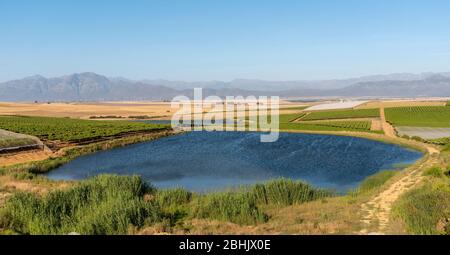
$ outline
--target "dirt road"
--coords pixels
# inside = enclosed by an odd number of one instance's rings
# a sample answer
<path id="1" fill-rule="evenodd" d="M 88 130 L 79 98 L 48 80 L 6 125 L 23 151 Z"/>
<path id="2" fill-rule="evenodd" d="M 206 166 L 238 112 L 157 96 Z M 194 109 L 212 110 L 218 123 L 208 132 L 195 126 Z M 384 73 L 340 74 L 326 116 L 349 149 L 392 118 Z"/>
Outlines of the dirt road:
<path id="1" fill-rule="evenodd" d="M 386 136 L 391 137 L 396 137 L 396 132 L 393 126 L 386 121 L 385 112 L 384 107 L 380 107 L 380 117 L 381 121 L 382 129 L 384 132 Z"/>

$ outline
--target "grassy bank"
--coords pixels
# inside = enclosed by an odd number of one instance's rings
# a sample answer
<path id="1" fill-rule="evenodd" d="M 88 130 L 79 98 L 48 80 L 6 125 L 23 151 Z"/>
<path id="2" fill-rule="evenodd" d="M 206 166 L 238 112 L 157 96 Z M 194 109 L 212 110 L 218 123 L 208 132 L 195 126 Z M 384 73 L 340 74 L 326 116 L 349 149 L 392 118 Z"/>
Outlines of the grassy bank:
<path id="1" fill-rule="evenodd" d="M 422 186 L 414 189 L 404 195 L 396 202 L 394 210 L 394 219 L 401 221 L 408 233 L 425 235 L 423 234 L 450 234 L 450 164 L 446 167 L 436 166 L 425 171 L 424 173 L 426 180 Z"/>
<path id="2" fill-rule="evenodd" d="M 101 175 L 89 180 L 83 181 L 70 188 L 64 190 L 51 192 L 42 197 L 29 193 L 17 193 L 8 199 L 4 207 L 0 209 L 0 226 L 4 233 L 35 234 L 65 234 L 73 232 L 84 234 L 126 234 L 142 228 L 163 224 L 168 229 L 183 225 L 183 221 L 195 219 L 211 219 L 235 223 L 241 225 L 254 225 L 267 222 L 269 217 L 266 211 L 266 206 L 283 207 L 291 205 L 296 205 L 332 196 L 330 192 L 314 188 L 302 182 L 287 180 L 277 180 L 266 183 L 241 188 L 234 191 L 203 194 L 192 193 L 182 189 L 164 190 L 158 190 L 144 183 L 140 177 L 132 177 L 109 175 Z"/>

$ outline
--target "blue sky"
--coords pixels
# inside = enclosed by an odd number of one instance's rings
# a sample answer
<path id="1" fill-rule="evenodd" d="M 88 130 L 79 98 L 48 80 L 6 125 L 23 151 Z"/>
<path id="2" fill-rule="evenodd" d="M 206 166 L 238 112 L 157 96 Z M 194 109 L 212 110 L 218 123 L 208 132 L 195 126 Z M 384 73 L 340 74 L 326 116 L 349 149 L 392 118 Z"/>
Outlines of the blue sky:
<path id="1" fill-rule="evenodd" d="M 230 80 L 236 78 L 252 78 L 272 80 L 296 80 L 342 78 L 372 74 L 407 72 L 450 71 L 450 1 L 444 0 L 299 0 L 295 1 L 209 0 L 114 1 L 100 0 L 94 1 L 0 0 L 0 81 L 8 80 L 36 74 L 55 76 L 77 72 L 91 71 L 110 76 L 121 76 L 134 79 L 157 78 L 176 80 Z"/>

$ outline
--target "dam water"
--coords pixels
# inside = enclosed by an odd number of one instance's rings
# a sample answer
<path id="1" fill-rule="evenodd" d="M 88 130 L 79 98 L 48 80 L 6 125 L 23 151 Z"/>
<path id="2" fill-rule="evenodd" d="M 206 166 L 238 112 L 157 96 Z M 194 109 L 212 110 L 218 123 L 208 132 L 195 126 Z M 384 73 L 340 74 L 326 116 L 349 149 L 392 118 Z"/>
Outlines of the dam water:
<path id="1" fill-rule="evenodd" d="M 92 154 L 80 157 L 50 172 L 47 176 L 53 179 L 76 180 L 88 178 L 99 174 L 108 173 L 123 175 L 141 175 L 143 179 L 160 188 L 182 187 L 192 191 L 208 191 L 224 189 L 230 187 L 261 182 L 278 178 L 287 178 L 303 180 L 317 187 L 328 188 L 343 192 L 356 187 L 367 177 L 381 170 L 397 168 L 401 165 L 413 163 L 422 157 L 422 153 L 399 146 L 360 138 L 328 135 L 281 133 L 278 141 L 273 143 L 260 143 L 260 133 L 246 132 L 192 132 Z"/>

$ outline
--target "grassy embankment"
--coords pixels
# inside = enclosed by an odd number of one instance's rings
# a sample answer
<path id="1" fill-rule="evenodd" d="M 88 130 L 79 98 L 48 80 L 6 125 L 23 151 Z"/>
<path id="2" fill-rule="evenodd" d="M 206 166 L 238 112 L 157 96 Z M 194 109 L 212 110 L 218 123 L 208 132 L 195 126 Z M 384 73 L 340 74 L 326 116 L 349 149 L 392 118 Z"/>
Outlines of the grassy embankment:
<path id="1" fill-rule="evenodd" d="M 15 193 L 0 210 L 0 226 L 4 233 L 35 234 L 66 234 L 72 232 L 87 234 L 124 234 L 131 233 L 145 227 L 156 227 L 163 228 L 167 231 L 171 229 L 182 229 L 189 232 L 184 223 L 187 219 L 211 219 L 243 225 L 252 225 L 266 222 L 270 219 L 265 210 L 267 206 L 282 207 L 303 203 L 331 196 L 330 192 L 313 188 L 301 182 L 285 180 L 278 180 L 262 184 L 246 187 L 236 191 L 223 192 L 204 194 L 195 194 L 182 189 L 165 190 L 160 191 L 144 183 L 140 177 L 125 177 L 102 175 L 89 180 L 78 183 L 68 189 L 60 191 L 53 191 L 42 197 L 29 193 Z"/>

